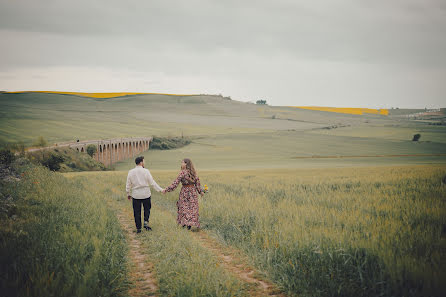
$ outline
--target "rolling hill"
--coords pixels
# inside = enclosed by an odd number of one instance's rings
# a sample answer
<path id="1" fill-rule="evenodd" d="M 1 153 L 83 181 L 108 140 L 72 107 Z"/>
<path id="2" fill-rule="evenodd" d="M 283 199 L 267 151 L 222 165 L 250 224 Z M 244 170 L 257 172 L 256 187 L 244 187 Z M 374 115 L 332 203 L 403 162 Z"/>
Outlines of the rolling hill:
<path id="1" fill-rule="evenodd" d="M 390 115 L 368 114 L 358 115 L 245 103 L 214 95 L 194 95 L 186 96 L 155 94 L 140 94 L 109 98 L 94 98 L 69 94 L 45 93 L 1 93 L 0 98 L 1 109 L 0 141 L 13 142 L 21 141 L 30 146 L 38 136 L 43 136 L 51 143 L 76 140 L 147 136 L 183 136 L 192 137 L 194 143 L 181 149 L 170 151 L 149 151 L 151 166 L 162 169 L 176 168 L 179 158 L 187 155 L 194 159 L 204 168 L 244 168 L 285 167 L 369 164 L 444 162 L 446 158 L 446 127 Z M 420 143 L 411 142 L 414 133 L 421 133 Z M 118 165 L 117 169 L 125 169 L 133 163 L 129 161 Z M 340 163 L 338 157 L 346 157 Z"/>

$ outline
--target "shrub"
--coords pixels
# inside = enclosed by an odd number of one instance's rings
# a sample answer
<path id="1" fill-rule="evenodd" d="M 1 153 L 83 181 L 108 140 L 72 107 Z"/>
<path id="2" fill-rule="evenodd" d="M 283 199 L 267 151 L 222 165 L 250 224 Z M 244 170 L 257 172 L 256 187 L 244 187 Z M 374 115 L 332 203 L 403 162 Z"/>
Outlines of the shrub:
<path id="1" fill-rule="evenodd" d="M 0 149 L 9 151 L 13 154 L 17 156 L 24 157 L 25 155 L 25 146 L 23 142 L 17 142 L 13 143 L 9 142 L 0 142 Z"/>
<path id="2" fill-rule="evenodd" d="M 90 157 L 93 157 L 94 155 L 97 151 L 97 146 L 92 144 L 91 144 L 89 145 L 88 145 L 86 150 L 88 155 L 90 155 Z"/>
<path id="3" fill-rule="evenodd" d="M 42 165 L 48 168 L 53 171 L 57 171 L 61 168 L 60 164 L 65 161 L 64 157 L 56 152 L 48 152 L 50 153 L 46 156 L 44 158 L 42 161 Z"/>
<path id="4" fill-rule="evenodd" d="M 413 137 L 412 141 L 418 141 L 420 139 L 421 135 L 419 134 L 415 134 Z"/>
<path id="5" fill-rule="evenodd" d="M 167 150 L 179 148 L 183 147 L 191 143 L 191 140 L 187 138 L 181 137 L 153 137 L 152 141 L 150 143 L 150 149 Z"/>
<path id="6" fill-rule="evenodd" d="M 106 170 L 104 165 L 88 155 L 77 151 L 71 148 L 66 148 L 64 149 L 57 149 L 51 150 L 37 151 L 31 152 L 27 154 L 27 158 L 35 164 L 40 164 L 45 166 L 54 171 L 66 172 L 79 171 L 99 171 Z"/>
<path id="7" fill-rule="evenodd" d="M 43 136 L 39 136 L 35 142 L 34 141 L 33 146 L 41 147 L 45 147 L 49 144 L 48 143 L 44 137 Z"/>
<path id="8" fill-rule="evenodd" d="M 15 160 L 15 156 L 13 152 L 11 152 L 11 150 L 6 148 L 2 148 L 1 150 L 0 148 L 0 163 L 8 166 L 9 164 Z"/>

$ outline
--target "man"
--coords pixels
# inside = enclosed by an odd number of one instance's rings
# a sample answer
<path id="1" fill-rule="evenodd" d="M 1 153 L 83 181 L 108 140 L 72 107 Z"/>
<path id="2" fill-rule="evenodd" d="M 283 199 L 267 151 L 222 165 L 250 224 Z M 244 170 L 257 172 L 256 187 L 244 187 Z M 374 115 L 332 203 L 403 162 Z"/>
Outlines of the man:
<path id="1" fill-rule="evenodd" d="M 134 218 L 137 230 L 137 234 L 141 232 L 141 203 L 144 208 L 144 227 L 147 231 L 152 230 L 149 226 L 149 220 L 151 205 L 151 193 L 149 185 L 152 185 L 156 191 L 160 192 L 163 190 L 154 180 L 149 170 L 144 168 L 145 164 L 143 155 L 135 159 L 136 167 L 130 170 L 128 174 L 126 185 L 126 189 L 127 195 L 128 200 L 132 199 L 133 203 Z"/>

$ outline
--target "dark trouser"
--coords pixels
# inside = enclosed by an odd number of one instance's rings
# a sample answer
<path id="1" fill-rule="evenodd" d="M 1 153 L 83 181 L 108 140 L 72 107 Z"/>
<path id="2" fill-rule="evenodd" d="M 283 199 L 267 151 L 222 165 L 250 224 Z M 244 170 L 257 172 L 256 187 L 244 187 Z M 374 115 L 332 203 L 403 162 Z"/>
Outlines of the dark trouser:
<path id="1" fill-rule="evenodd" d="M 136 227 L 137 229 L 141 229 L 141 204 L 143 205 L 144 209 L 144 221 L 149 221 L 150 212 L 151 206 L 151 197 L 143 199 L 137 199 L 133 198 L 133 206 L 134 216 Z"/>

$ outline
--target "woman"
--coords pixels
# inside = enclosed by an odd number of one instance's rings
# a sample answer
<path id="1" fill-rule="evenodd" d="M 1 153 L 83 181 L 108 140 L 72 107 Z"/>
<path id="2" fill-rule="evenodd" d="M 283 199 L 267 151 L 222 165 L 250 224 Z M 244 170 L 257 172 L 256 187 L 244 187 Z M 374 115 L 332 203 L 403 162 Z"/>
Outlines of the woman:
<path id="1" fill-rule="evenodd" d="M 163 193 L 174 191 L 181 181 L 182 186 L 177 203 L 178 212 L 177 221 L 178 224 L 189 229 L 192 227 L 200 228 L 199 217 L 198 194 L 202 196 L 204 194 L 201 188 L 200 181 L 191 160 L 186 158 L 182 161 L 181 170 L 177 178 L 170 186 L 163 190 Z"/>

